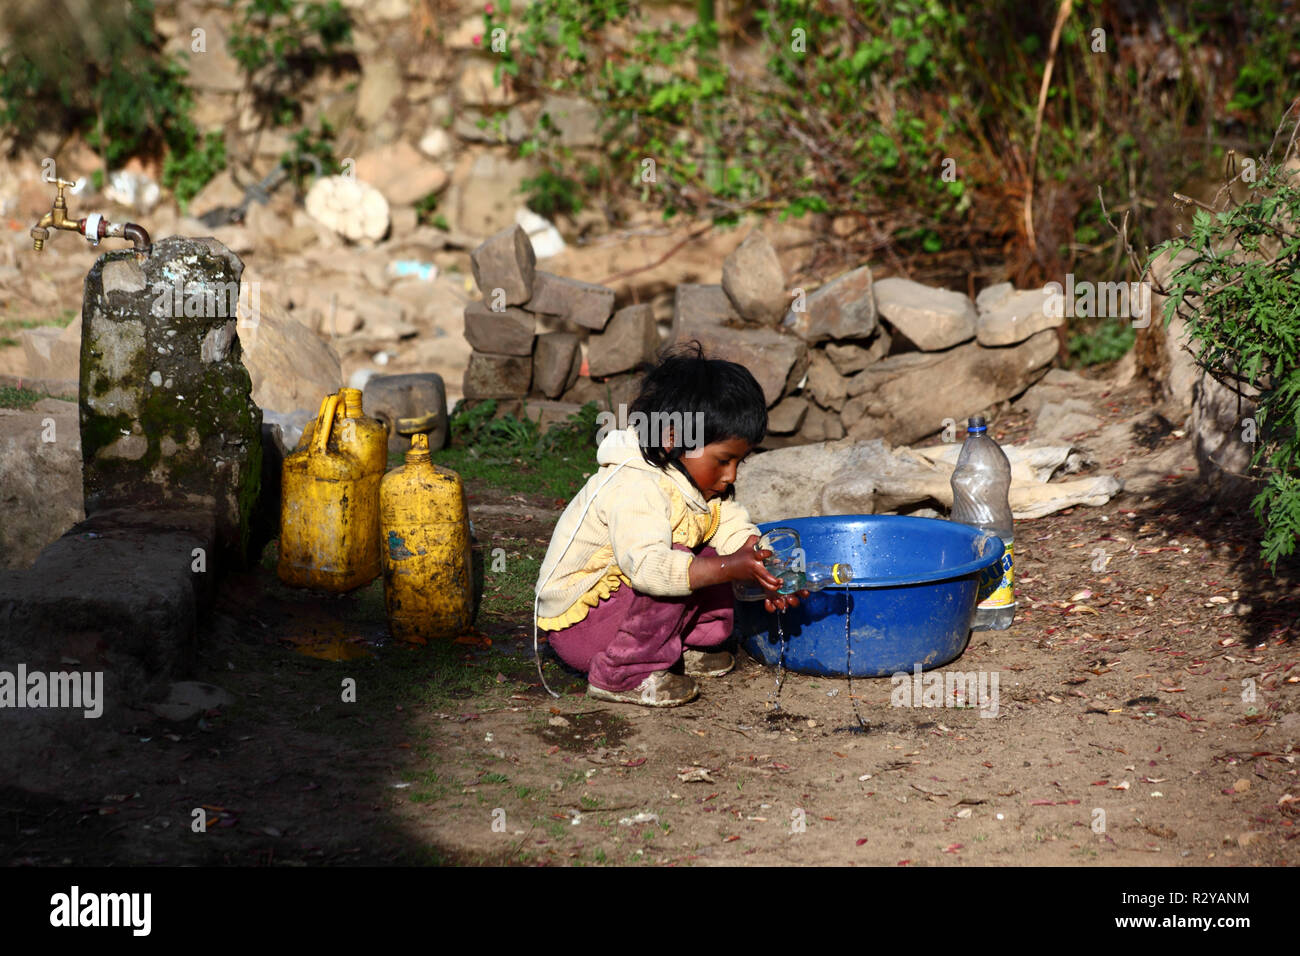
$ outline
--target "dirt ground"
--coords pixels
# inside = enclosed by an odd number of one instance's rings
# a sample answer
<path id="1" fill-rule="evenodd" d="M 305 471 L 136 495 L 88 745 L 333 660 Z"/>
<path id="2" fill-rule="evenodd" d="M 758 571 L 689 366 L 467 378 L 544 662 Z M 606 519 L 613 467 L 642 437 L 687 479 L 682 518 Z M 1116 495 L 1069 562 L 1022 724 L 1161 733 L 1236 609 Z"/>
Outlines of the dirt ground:
<path id="1" fill-rule="evenodd" d="M 0 788 L 0 853 L 20 864 L 181 864 L 290 865 L 417 863 L 594 865 L 1289 865 L 1299 861 L 1300 599 L 1292 578 L 1273 578 L 1257 563 L 1257 527 L 1245 508 L 1214 511 L 1203 498 L 1185 440 L 1162 425 L 1140 387 L 1098 395 L 1107 424 L 1130 423 L 1128 444 L 1107 446 L 1094 435 L 1094 469 L 1122 475 L 1135 485 L 1103 507 L 1075 509 L 1017 525 L 1018 617 L 1007 632 L 978 632 L 949 670 L 997 672 L 1001 682 L 997 717 L 969 707 L 893 707 L 887 677 L 851 683 L 866 729 L 854 719 L 848 681 L 787 674 L 774 713 L 775 673 L 742 655 L 734 673 L 706 682 L 700 700 L 681 708 L 655 710 L 590 701 L 583 681 L 548 662 L 546 679 L 563 694 L 554 700 L 541 689 L 532 659 L 528 613 L 495 614 L 490 585 L 472 637 L 438 649 L 395 647 L 385 637 L 381 590 L 330 598 L 284 589 L 266 567 L 227 578 L 202 638 L 198 678 L 231 692 L 233 705 L 177 724 L 137 711 L 108 731 L 98 760 L 45 752 L 21 787 Z M 493 496 L 469 489 L 479 548 L 541 558 L 562 502 L 533 496 Z M 351 661 L 320 660 L 294 651 L 312 640 L 369 654 Z M 1007 442 L 1024 435 L 1028 413 L 1011 408 L 996 423 Z M 345 678 L 356 680 L 356 703 L 342 700 Z M 190 826 L 196 807 L 208 821 L 204 834 Z"/>

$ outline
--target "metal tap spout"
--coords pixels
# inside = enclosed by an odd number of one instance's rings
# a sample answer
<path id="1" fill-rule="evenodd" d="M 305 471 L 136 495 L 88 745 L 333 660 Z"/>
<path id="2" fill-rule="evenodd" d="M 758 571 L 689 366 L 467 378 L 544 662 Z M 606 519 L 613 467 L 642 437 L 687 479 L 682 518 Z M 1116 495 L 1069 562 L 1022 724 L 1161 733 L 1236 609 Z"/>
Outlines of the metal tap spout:
<path id="1" fill-rule="evenodd" d="M 68 218 L 64 189 L 76 184 L 56 178 L 57 196 L 50 212 L 43 215 L 29 233 L 33 239 L 35 251 L 41 251 L 49 236 L 50 227 L 79 233 L 95 246 L 104 238 L 113 237 L 129 239 L 133 244 L 135 252 L 139 255 L 148 255 L 151 249 L 151 240 L 147 231 L 136 223 L 111 224 L 99 214 L 93 214 L 81 219 Z"/>

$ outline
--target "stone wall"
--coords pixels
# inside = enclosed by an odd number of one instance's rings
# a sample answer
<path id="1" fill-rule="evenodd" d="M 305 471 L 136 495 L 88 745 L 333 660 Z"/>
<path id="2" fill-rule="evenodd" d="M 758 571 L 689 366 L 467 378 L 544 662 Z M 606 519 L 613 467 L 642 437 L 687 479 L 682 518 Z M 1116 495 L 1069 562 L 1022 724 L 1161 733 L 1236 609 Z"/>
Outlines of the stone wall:
<path id="1" fill-rule="evenodd" d="M 589 400 L 612 410 L 636 397 L 640 373 L 662 346 L 698 339 L 709 355 L 745 364 L 761 385 L 769 407 L 769 447 L 850 437 L 908 443 L 943 430 L 945 419 L 959 421 L 1020 393 L 1047 371 L 1058 349 L 1055 328 L 1065 321 L 1040 290 L 1016 291 L 1007 282 L 984 290 L 977 299 L 900 278 L 874 279 L 869 265 L 853 269 L 812 290 L 788 287 L 775 251 L 761 232 L 753 232 L 723 264 L 721 285 L 682 284 L 675 289 L 671 324 L 661 328 L 649 304 L 618 305 L 613 289 L 540 271 L 526 233 L 517 226 L 497 233 L 472 252 L 474 275 L 483 299 L 465 307 L 464 334 L 473 350 L 463 383 L 467 403 L 496 399 L 504 412 L 529 412 L 547 422 L 561 419 Z"/>

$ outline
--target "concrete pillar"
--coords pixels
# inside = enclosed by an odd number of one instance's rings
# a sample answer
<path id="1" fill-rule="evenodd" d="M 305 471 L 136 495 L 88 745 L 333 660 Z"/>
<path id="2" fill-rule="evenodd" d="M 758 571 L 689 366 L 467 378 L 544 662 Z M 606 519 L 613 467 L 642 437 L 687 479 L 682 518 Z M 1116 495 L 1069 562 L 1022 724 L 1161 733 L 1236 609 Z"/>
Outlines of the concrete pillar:
<path id="1" fill-rule="evenodd" d="M 140 258 L 132 251 L 113 251 L 99 258 L 86 278 L 83 310 L 79 402 L 86 515 L 116 508 L 190 510 L 212 515 L 219 549 L 240 564 L 246 559 L 250 520 L 259 492 L 261 460 L 261 410 L 252 402 L 250 377 L 242 362 L 236 323 L 243 262 L 217 240 L 170 237 L 154 242 L 150 256 Z"/>

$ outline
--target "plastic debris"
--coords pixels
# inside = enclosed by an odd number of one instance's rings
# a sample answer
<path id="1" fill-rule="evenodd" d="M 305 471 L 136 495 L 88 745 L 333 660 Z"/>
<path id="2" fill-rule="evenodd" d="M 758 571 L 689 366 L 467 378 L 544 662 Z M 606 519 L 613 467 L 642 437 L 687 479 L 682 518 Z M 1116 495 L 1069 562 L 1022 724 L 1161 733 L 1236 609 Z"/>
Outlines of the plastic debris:
<path id="1" fill-rule="evenodd" d="M 649 823 L 658 824 L 660 819 L 658 815 L 650 812 L 639 812 L 634 816 L 621 818 L 619 822 L 621 826 L 629 826 Z"/>
<path id="2" fill-rule="evenodd" d="M 416 260 L 397 260 L 390 263 L 387 268 L 388 274 L 394 278 L 402 278 L 413 277 L 425 281 L 432 281 L 438 276 L 438 268 L 435 264 Z"/>
<path id="3" fill-rule="evenodd" d="M 523 228 L 528 235 L 537 259 L 544 259 L 559 255 L 566 247 L 563 238 L 556 227 L 546 219 L 526 208 L 522 207 L 516 211 L 515 219 L 517 224 Z"/>
<path id="4" fill-rule="evenodd" d="M 104 196 L 110 201 L 146 214 L 152 211 L 161 197 L 160 187 L 152 178 L 142 173 L 124 170 L 119 170 L 110 174 Z"/>
<path id="5" fill-rule="evenodd" d="M 681 768 L 677 774 L 677 778 L 683 782 L 714 782 L 707 768 L 699 767 Z"/>

